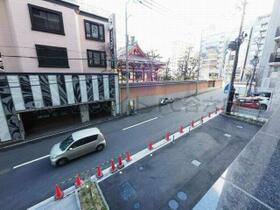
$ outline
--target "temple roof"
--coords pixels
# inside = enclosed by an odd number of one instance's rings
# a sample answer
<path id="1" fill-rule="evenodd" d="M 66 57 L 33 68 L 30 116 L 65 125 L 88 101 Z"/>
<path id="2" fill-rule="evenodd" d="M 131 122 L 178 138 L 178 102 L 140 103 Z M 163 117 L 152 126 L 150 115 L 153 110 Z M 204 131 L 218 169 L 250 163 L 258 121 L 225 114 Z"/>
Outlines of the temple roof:
<path id="1" fill-rule="evenodd" d="M 128 48 L 128 59 L 130 62 L 141 63 L 150 63 L 164 65 L 164 63 L 158 60 L 154 60 L 150 59 L 147 55 L 140 47 L 136 41 L 133 45 L 129 45 Z M 118 49 L 118 60 L 125 60 L 125 47 Z"/>

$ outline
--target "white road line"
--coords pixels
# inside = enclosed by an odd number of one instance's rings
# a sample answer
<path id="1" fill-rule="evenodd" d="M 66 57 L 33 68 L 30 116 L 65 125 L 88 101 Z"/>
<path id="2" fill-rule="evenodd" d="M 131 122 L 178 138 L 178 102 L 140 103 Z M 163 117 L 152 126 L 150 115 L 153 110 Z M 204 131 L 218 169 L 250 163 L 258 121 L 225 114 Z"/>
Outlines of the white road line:
<path id="1" fill-rule="evenodd" d="M 13 169 L 15 169 L 29 164 L 35 162 L 49 157 L 49 155 L 44 155 L 46 156 L 43 156 L 33 160 L 20 164 L 13 167 Z"/>
<path id="2" fill-rule="evenodd" d="M 122 129 L 124 131 L 129 129 L 143 124 L 154 120 L 158 119 L 158 117 L 155 117 L 148 120 L 144 121 L 143 121 L 139 123 L 133 125 Z"/>

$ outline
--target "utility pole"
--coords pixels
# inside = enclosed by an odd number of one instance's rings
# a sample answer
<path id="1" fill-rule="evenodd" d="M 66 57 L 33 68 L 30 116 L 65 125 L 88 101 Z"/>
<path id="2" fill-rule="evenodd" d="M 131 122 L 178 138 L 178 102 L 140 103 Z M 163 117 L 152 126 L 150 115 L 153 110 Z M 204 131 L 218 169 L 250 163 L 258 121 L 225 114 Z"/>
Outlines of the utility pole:
<path id="1" fill-rule="evenodd" d="M 238 63 L 239 52 L 240 46 L 247 35 L 243 33 L 243 26 L 245 14 L 247 4 L 247 0 L 243 0 L 245 1 L 242 1 L 242 13 L 240 27 L 238 36 L 236 40 L 232 44 L 235 51 L 235 57 L 234 61 L 232 74 L 230 84 L 230 90 L 228 96 L 227 104 L 226 109 L 226 114 L 230 114 L 233 102 L 235 92 L 234 83 L 236 71 Z"/>
<path id="2" fill-rule="evenodd" d="M 126 114 L 129 115 L 130 113 L 130 108 L 129 104 L 130 99 L 129 84 L 129 78 L 130 74 L 128 62 L 128 40 L 129 42 L 128 35 L 128 14 L 127 10 L 128 4 L 130 0 L 126 0 L 125 7 L 125 59 L 126 65 L 125 63 L 126 69 L 126 93 L 127 97 L 126 104 Z"/>
<path id="3" fill-rule="evenodd" d="M 241 81 L 243 81 L 243 79 L 244 75 L 247 62 L 249 50 L 250 49 L 251 39 L 253 30 L 253 26 L 252 26 L 250 31 L 248 43 L 246 51 L 245 59 L 243 65 L 241 76 Z"/>

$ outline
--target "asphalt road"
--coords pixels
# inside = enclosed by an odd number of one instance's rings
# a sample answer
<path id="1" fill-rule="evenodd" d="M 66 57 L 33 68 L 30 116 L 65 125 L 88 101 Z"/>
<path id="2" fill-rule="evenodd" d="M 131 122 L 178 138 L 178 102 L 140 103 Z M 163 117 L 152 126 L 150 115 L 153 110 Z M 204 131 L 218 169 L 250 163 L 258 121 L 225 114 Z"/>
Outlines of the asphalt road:
<path id="1" fill-rule="evenodd" d="M 167 131 L 177 131 L 180 125 L 187 125 L 194 119 L 198 119 L 202 116 L 215 109 L 215 106 L 221 106 L 225 96 L 221 89 L 214 91 L 205 93 L 198 96 L 177 101 L 170 105 L 159 107 L 155 107 L 142 111 L 136 115 L 99 124 L 97 126 L 103 133 L 107 141 L 107 146 L 105 150 L 99 153 L 93 153 L 78 159 L 62 167 L 54 168 L 50 165 L 49 158 L 44 156 L 49 154 L 51 146 L 66 137 L 69 133 L 47 138 L 40 141 L 27 144 L 5 151 L 0 152 L 0 209 L 10 210 L 25 209 L 53 195 L 55 183 L 60 184 L 63 189 L 73 185 L 75 175 L 80 174 L 84 177 L 91 176 L 95 171 L 96 166 L 104 163 L 115 157 L 119 154 L 128 151 L 135 153 L 146 147 L 150 141 L 157 140 L 164 136 Z"/>

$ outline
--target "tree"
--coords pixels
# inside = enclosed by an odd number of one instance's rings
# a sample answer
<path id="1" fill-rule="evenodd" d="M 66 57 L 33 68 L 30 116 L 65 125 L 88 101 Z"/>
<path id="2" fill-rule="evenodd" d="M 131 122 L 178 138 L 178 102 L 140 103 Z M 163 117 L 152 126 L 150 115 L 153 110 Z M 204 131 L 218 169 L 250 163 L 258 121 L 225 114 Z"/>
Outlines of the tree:
<path id="1" fill-rule="evenodd" d="M 187 47 L 184 54 L 181 58 L 179 58 L 177 66 L 177 74 L 176 72 L 177 79 L 186 80 L 191 79 L 195 79 L 196 76 L 197 78 L 197 73 L 199 66 L 199 61 L 198 56 L 193 55 L 192 48 L 193 47 Z"/>
<path id="2" fill-rule="evenodd" d="M 166 68 L 162 70 L 164 71 L 161 71 L 161 80 L 172 80 L 171 72 L 170 63 L 170 57 L 166 63 L 165 67 Z"/>

